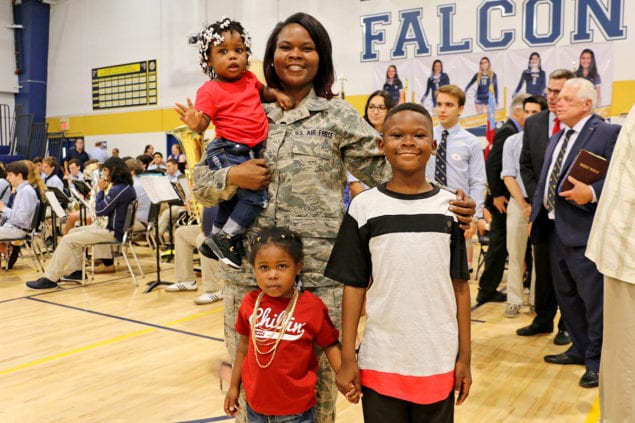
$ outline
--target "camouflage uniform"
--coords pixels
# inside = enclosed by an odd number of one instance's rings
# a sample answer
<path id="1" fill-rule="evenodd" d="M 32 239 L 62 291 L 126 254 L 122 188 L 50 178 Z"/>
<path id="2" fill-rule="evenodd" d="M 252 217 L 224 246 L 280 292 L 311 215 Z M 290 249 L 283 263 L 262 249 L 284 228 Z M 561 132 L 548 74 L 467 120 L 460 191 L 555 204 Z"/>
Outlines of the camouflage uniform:
<path id="1" fill-rule="evenodd" d="M 317 294 L 327 305 L 334 324 L 341 330 L 342 285 L 322 275 L 343 217 L 343 197 L 347 170 L 367 185 L 374 186 L 388 178 L 389 167 L 377 148 L 377 133 L 348 102 L 338 99 L 327 100 L 316 96 L 312 90 L 299 106 L 286 113 L 275 103 L 265 105 L 269 122 L 269 130 L 263 154 L 273 177 L 268 188 L 269 204 L 248 231 L 248 239 L 262 228 L 270 226 L 283 226 L 298 232 L 303 238 L 305 257 L 302 277 L 303 287 Z M 223 266 L 225 314 L 225 337 L 227 346 L 233 360 L 238 338 L 234 327 L 239 306 L 244 294 L 257 287 L 251 267 L 244 265 L 240 270 Z M 204 206 L 214 206 L 221 200 L 231 197 L 234 188 L 226 185 L 227 168 L 212 171 L 207 166 L 204 159 L 194 169 L 194 194 Z M 316 414 L 318 422 L 334 422 L 337 392 L 333 373 L 324 354 L 320 350 L 319 361 Z"/>

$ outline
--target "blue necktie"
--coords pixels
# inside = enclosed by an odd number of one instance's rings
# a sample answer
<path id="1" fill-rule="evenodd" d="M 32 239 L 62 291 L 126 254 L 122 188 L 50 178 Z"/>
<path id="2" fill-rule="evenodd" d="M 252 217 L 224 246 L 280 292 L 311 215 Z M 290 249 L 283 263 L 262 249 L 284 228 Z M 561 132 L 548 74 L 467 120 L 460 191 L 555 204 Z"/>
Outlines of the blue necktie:
<path id="1" fill-rule="evenodd" d="M 447 185 L 446 158 L 446 148 L 448 133 L 448 131 L 444 129 L 442 132 L 442 136 L 441 141 L 438 147 L 436 156 L 435 165 L 435 181 L 442 185 Z"/>

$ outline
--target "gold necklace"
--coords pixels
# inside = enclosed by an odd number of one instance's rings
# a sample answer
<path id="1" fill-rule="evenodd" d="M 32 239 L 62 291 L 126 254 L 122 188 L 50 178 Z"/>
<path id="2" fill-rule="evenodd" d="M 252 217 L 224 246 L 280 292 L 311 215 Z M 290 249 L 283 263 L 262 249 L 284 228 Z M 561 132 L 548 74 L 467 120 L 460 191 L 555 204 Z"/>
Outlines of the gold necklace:
<path id="1" fill-rule="evenodd" d="M 283 310 L 284 315 L 277 328 L 279 332 L 276 340 L 272 341 L 268 340 L 258 341 L 256 335 L 256 326 L 257 312 L 264 294 L 264 291 L 260 293 L 256 301 L 252 314 L 249 319 L 251 330 L 251 335 L 256 361 L 260 368 L 266 368 L 270 366 L 274 360 L 277 348 L 285 333 L 293 316 L 299 295 L 299 291 L 294 288 L 292 297 L 284 311 Z M 271 357 L 267 363 L 263 365 L 260 361 L 259 354 L 263 356 L 271 354 Z M 268 350 L 261 350 L 260 347 L 269 348 Z"/>

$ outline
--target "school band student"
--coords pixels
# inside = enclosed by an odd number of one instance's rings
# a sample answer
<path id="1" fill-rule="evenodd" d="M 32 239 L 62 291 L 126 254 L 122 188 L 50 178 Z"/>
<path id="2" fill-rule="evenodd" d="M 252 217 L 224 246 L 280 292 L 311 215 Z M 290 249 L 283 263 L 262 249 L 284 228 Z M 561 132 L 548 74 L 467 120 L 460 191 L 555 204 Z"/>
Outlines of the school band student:
<path id="1" fill-rule="evenodd" d="M 108 219 L 105 228 L 96 223 L 73 229 L 67 234 L 62 237 L 50 260 L 43 277 L 33 281 L 25 282 L 28 288 L 37 290 L 57 288 L 60 280 L 80 281 L 82 277 L 82 267 L 83 261 L 82 250 L 85 245 L 101 241 L 121 241 L 123 234 L 123 227 L 129 202 L 136 200 L 131 173 L 125 163 L 120 158 L 109 158 L 104 164 L 103 169 L 104 179 L 97 180 L 100 190 L 96 196 L 96 202 L 95 211 L 97 216 L 106 216 Z M 97 246 L 95 250 L 95 256 L 101 258 L 112 261 L 109 246 Z M 109 183 L 112 185 L 107 194 L 105 191 Z M 70 273 L 65 275 L 65 271 Z"/>

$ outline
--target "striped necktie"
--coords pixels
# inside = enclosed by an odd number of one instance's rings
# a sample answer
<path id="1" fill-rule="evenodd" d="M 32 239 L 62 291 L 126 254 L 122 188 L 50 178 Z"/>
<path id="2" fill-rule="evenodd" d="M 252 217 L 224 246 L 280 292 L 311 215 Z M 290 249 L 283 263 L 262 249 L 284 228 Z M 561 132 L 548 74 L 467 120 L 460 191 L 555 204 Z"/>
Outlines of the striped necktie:
<path id="1" fill-rule="evenodd" d="M 441 141 L 438 147 L 436 156 L 435 165 L 435 181 L 442 185 L 447 185 L 446 160 L 446 145 L 447 143 L 448 131 L 444 129 L 442 132 L 442 136 Z"/>
<path id="2" fill-rule="evenodd" d="M 563 158 L 567 148 L 568 142 L 571 136 L 575 132 L 573 129 L 569 129 L 566 133 L 562 144 L 557 156 L 551 173 L 549 179 L 546 209 L 550 212 L 554 210 L 556 193 L 559 178 L 563 160 Z"/>

